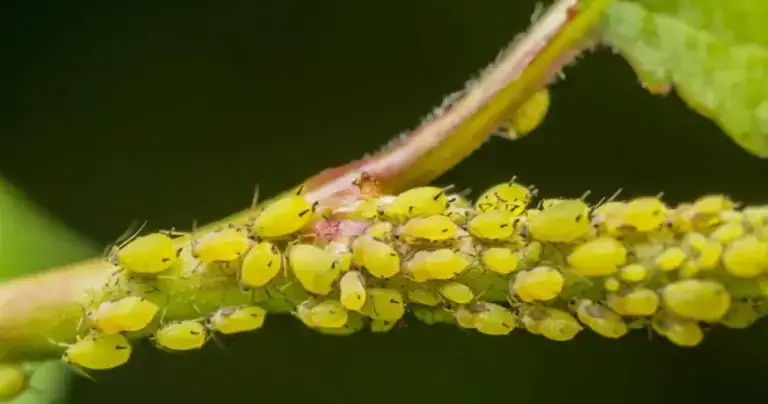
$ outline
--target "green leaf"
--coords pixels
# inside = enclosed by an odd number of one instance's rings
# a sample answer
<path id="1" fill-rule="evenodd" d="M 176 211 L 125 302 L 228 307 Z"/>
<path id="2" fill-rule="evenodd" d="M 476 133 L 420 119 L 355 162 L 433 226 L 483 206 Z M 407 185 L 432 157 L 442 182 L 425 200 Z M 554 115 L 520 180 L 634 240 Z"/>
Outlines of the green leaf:
<path id="1" fill-rule="evenodd" d="M 713 120 L 740 145 L 750 152 L 764 158 L 768 156 L 768 2 L 749 0 L 617 0 L 609 9 L 601 28 L 604 41 L 616 47 L 633 67 L 646 87 L 652 91 L 673 84 L 677 92 L 692 108 Z"/>
<path id="2" fill-rule="evenodd" d="M 0 178 L 0 281 L 86 258 L 94 255 L 97 251 L 94 246 L 83 241 L 83 238 L 73 233 L 57 220 L 45 214 L 36 206 L 29 201 L 16 189 Z M 59 361 L 40 364 L 31 379 L 29 390 L 10 402 L 14 404 L 29 404 L 63 402 L 66 392 L 68 369 Z"/>

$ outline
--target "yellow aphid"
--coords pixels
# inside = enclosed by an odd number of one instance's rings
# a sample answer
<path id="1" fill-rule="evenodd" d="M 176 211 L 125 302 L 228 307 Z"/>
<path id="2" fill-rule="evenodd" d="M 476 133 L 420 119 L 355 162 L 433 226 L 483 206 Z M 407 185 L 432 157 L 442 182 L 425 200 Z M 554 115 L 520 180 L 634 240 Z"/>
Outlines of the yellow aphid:
<path id="1" fill-rule="evenodd" d="M 547 88 L 542 88 L 536 92 L 519 108 L 510 116 L 504 132 L 504 137 L 515 140 L 528 134 L 538 127 L 545 118 L 550 102 L 549 92 Z"/>
<path id="2" fill-rule="evenodd" d="M 252 225 L 252 230 L 258 237 L 265 238 L 282 238 L 298 232 L 304 228 L 312 220 L 315 208 L 302 194 L 303 186 L 301 186 L 296 193 L 279 199 L 267 205 L 255 220 Z"/>
<path id="3" fill-rule="evenodd" d="M 514 314 L 504 307 L 493 303 L 483 303 L 473 308 L 474 316 L 474 328 L 481 333 L 488 335 L 508 335 L 515 327 L 516 320 Z"/>
<path id="4" fill-rule="evenodd" d="M 768 256 L 768 243 L 761 241 L 751 234 L 733 241 L 726 249 L 722 259 L 723 265 L 728 273 L 738 277 L 749 278 L 760 275 L 766 268 Z"/>
<path id="5" fill-rule="evenodd" d="M 385 333 L 390 331 L 397 325 L 397 321 L 377 320 L 371 320 L 370 326 L 371 332 L 380 333 Z"/>
<path id="6" fill-rule="evenodd" d="M 135 296 L 129 296 L 113 301 L 109 301 L 101 303 L 96 310 L 88 315 L 96 328 L 103 333 L 109 335 L 124 332 L 132 332 L 142 330 L 152 321 L 159 309 L 157 305 L 143 297 Z"/>
<path id="7" fill-rule="evenodd" d="M 724 248 L 720 242 L 715 240 L 709 240 L 703 247 L 698 250 L 698 256 L 693 261 L 693 263 L 698 269 L 707 270 L 717 267 L 720 263 Z"/>
<path id="8" fill-rule="evenodd" d="M 340 301 L 326 300 L 315 305 L 310 309 L 312 322 L 314 324 L 318 327 L 327 328 L 341 328 L 347 323 L 348 317 L 348 312 Z"/>
<path id="9" fill-rule="evenodd" d="M 536 308 L 526 311 L 521 320 L 530 333 L 541 335 L 551 340 L 560 342 L 572 340 L 583 328 L 579 322 L 569 313 L 564 311 L 552 308 Z"/>
<path id="10" fill-rule="evenodd" d="M 262 328 L 267 314 L 266 310 L 258 306 L 238 306 L 236 307 L 230 307 L 219 309 L 209 320 L 208 325 L 211 329 L 224 334 L 231 334 L 251 331 Z"/>
<path id="11" fill-rule="evenodd" d="M 403 317 L 405 310 L 405 306 L 403 298 L 399 291 L 393 289 L 377 288 L 369 288 L 366 301 L 360 312 L 365 315 L 375 320 L 396 321 Z"/>
<path id="12" fill-rule="evenodd" d="M 417 251 L 405 264 L 405 272 L 409 278 L 416 282 L 425 282 L 433 278 L 431 274 L 427 259 L 431 252 L 429 251 Z"/>
<path id="13" fill-rule="evenodd" d="M 530 270 L 519 272 L 515 278 L 511 283 L 511 291 L 519 297 L 523 302 L 546 301 L 551 300 L 558 296 L 564 286 L 565 280 L 563 276 L 557 269 L 546 266 L 540 266 Z"/>
<path id="14" fill-rule="evenodd" d="M 687 258 L 686 252 L 682 248 L 673 246 L 667 248 L 655 258 L 654 264 L 662 271 L 671 271 L 680 267 Z"/>
<path id="15" fill-rule="evenodd" d="M 181 249 L 175 246 L 174 242 L 169 236 L 159 233 L 155 233 L 144 236 L 138 237 L 121 248 L 114 251 L 113 260 L 115 264 L 132 273 L 142 275 L 153 275 L 167 270 L 177 259 Z"/>
<path id="16" fill-rule="evenodd" d="M 460 304 L 466 304 L 472 301 L 475 296 L 471 288 L 459 282 L 449 282 L 439 286 L 438 289 L 439 293 L 448 300 Z"/>
<path id="17" fill-rule="evenodd" d="M 612 236 L 620 236 L 622 233 L 621 229 L 623 213 L 626 208 L 626 203 L 622 202 L 615 202 L 611 201 L 602 204 L 595 208 L 592 214 L 592 222 L 601 231 L 607 235 Z"/>
<path id="18" fill-rule="evenodd" d="M 379 222 L 374 224 L 373 224 L 366 230 L 365 234 L 370 236 L 377 240 L 382 241 L 391 241 L 394 227 L 393 223 L 387 222 Z"/>
<path id="19" fill-rule="evenodd" d="M 666 227 L 670 230 L 677 233 L 686 233 L 694 230 L 694 225 L 687 214 L 690 211 L 692 204 L 680 204 L 668 213 L 666 222 L 665 223 Z"/>
<path id="20" fill-rule="evenodd" d="M 576 302 L 576 312 L 578 320 L 598 334 L 604 337 L 614 339 L 620 338 L 628 333 L 628 328 L 626 324 L 623 320 L 620 315 L 609 309 L 601 305 L 590 300 L 585 299 Z"/>
<path id="21" fill-rule="evenodd" d="M 344 307 L 349 310 L 357 310 L 361 309 L 365 302 L 366 298 L 365 281 L 361 273 L 357 271 L 349 271 L 342 276 L 339 283 L 340 291 L 340 300 Z"/>
<path id="22" fill-rule="evenodd" d="M 725 195 L 719 194 L 717 195 L 709 195 L 701 197 L 694 202 L 688 211 L 687 214 L 691 221 L 700 226 L 709 226 L 718 224 L 720 221 L 719 215 L 723 211 L 731 210 L 735 207 L 733 201 Z"/>
<path id="23" fill-rule="evenodd" d="M 383 217 L 396 222 L 403 222 L 410 218 L 419 217 L 424 217 L 443 214 L 446 210 L 448 206 L 448 199 L 443 189 L 435 187 L 428 186 L 426 187 L 420 187 L 411 189 L 400 194 L 390 203 L 385 206 L 382 212 Z"/>
<path id="24" fill-rule="evenodd" d="M 760 317 L 760 315 L 756 309 L 756 304 L 751 301 L 740 300 L 732 302 L 731 307 L 723 318 L 720 323 L 730 328 L 739 329 L 747 328 L 756 322 Z"/>
<path id="25" fill-rule="evenodd" d="M 609 292 L 615 292 L 619 290 L 621 286 L 620 282 L 617 278 L 613 277 L 606 277 L 604 280 L 604 289 Z"/>
<path id="26" fill-rule="evenodd" d="M 369 236 L 360 236 L 352 243 L 353 261 L 354 265 L 359 268 L 363 268 L 376 278 L 389 278 L 397 274 L 400 270 L 401 263 L 399 254 L 387 243 L 374 239 Z"/>
<path id="27" fill-rule="evenodd" d="M 208 334 L 205 326 L 198 321 L 190 320 L 178 321 L 168 323 L 159 328 L 155 333 L 153 339 L 156 345 L 161 348 L 176 351 L 182 351 L 200 349 L 208 339 Z"/>
<path id="28" fill-rule="evenodd" d="M 429 289 L 425 287 L 412 286 L 407 290 L 407 295 L 409 302 L 420 304 L 427 306 L 433 307 L 438 305 L 443 302 L 439 295 Z"/>
<path id="29" fill-rule="evenodd" d="M 633 283 L 641 282 L 647 278 L 648 274 L 648 269 L 641 264 L 635 263 L 624 266 L 619 270 L 619 276 L 622 280 L 626 282 Z"/>
<path id="30" fill-rule="evenodd" d="M 67 348 L 62 358 L 67 364 L 93 370 L 105 370 L 114 368 L 124 364 L 128 361 L 132 353 L 132 348 L 128 340 L 121 334 L 104 335 L 96 333 L 92 333 L 85 337 L 70 345 L 66 345 Z"/>
<path id="31" fill-rule="evenodd" d="M 469 220 L 473 213 L 472 205 L 468 200 L 461 195 L 458 194 L 448 195 L 449 206 L 443 214 L 448 217 L 457 225 L 465 225 Z"/>
<path id="32" fill-rule="evenodd" d="M 710 238 L 724 244 L 727 244 L 741 237 L 745 234 L 745 230 L 743 225 L 739 222 L 726 222 L 717 227 L 710 235 Z"/>
<path id="33" fill-rule="evenodd" d="M 590 277 L 611 275 L 617 272 L 619 267 L 625 264 L 627 259 L 627 250 L 622 243 L 611 237 L 601 237 L 579 245 L 568 255 L 567 260 L 573 271 L 581 275 Z"/>
<path id="34" fill-rule="evenodd" d="M 302 302 L 298 304 L 292 314 L 304 323 L 308 327 L 312 328 L 318 326 L 314 322 L 312 316 L 312 308 L 318 303 L 315 301 L 310 299 Z"/>
<path id="35" fill-rule="evenodd" d="M 503 247 L 491 247 L 482 252 L 481 260 L 486 269 L 493 272 L 504 275 L 511 273 L 517 269 L 519 259 L 516 253 L 509 248 Z"/>
<path id="36" fill-rule="evenodd" d="M 347 336 L 362 330 L 365 326 L 364 316 L 359 313 L 352 311 L 347 313 L 348 317 L 346 324 L 342 327 L 336 328 L 312 327 L 312 329 L 326 335 Z"/>
<path id="37" fill-rule="evenodd" d="M 661 291 L 663 303 L 667 310 L 678 316 L 693 320 L 714 322 L 722 319 L 730 307 L 731 296 L 722 284 L 713 280 L 695 279 L 684 279 L 667 285 Z"/>
<path id="38" fill-rule="evenodd" d="M 0 400 L 6 401 L 17 397 L 27 389 L 29 380 L 29 376 L 20 363 L 2 363 L 0 366 Z"/>
<path id="39" fill-rule="evenodd" d="M 514 179 L 507 183 L 499 184 L 490 188 L 480 195 L 475 204 L 475 209 L 479 212 L 486 212 L 492 210 L 501 210 L 508 211 L 516 215 L 522 214 L 530 202 L 535 192 L 528 187 L 515 182 Z"/>
<path id="40" fill-rule="evenodd" d="M 466 307 L 467 306 L 460 306 L 453 312 L 456 323 L 462 328 L 471 329 L 475 328 L 475 314 Z"/>
<path id="41" fill-rule="evenodd" d="M 637 288 L 621 293 L 617 293 L 609 294 L 606 300 L 607 304 L 612 310 L 621 315 L 626 316 L 644 317 L 651 316 L 657 312 L 660 302 L 658 295 L 655 291 L 647 288 Z"/>
<path id="42" fill-rule="evenodd" d="M 622 225 L 641 232 L 646 232 L 660 228 L 667 218 L 667 207 L 659 198 L 653 197 L 642 197 L 629 201 L 626 205 L 622 213 Z"/>
<path id="43" fill-rule="evenodd" d="M 192 255 L 204 263 L 225 262 L 229 262 L 240 258 L 250 247 L 250 240 L 248 237 L 248 233 L 243 227 L 227 227 L 215 231 L 207 232 L 192 242 Z"/>
<path id="44" fill-rule="evenodd" d="M 288 252 L 288 259 L 290 267 L 294 275 L 304 289 L 311 293 L 322 295 L 327 295 L 332 291 L 334 283 L 340 277 L 340 269 L 335 256 L 331 253 L 317 246 L 308 244 L 299 244 L 291 247 Z"/>
<path id="45" fill-rule="evenodd" d="M 467 225 L 468 232 L 474 237 L 491 241 L 508 240 L 514 237 L 517 232 L 520 219 L 516 214 L 506 210 L 491 210 L 479 214 L 470 220 Z"/>
<path id="46" fill-rule="evenodd" d="M 470 262 L 459 253 L 450 249 L 445 248 L 432 251 L 421 251 L 415 254 L 413 258 L 408 263 L 407 269 L 416 282 L 423 282 L 430 279 L 443 280 L 448 280 L 465 271 L 469 266 Z"/>
<path id="47" fill-rule="evenodd" d="M 379 198 L 373 197 L 368 197 L 356 200 L 348 205 L 337 208 L 332 211 L 334 217 L 349 220 L 373 220 L 379 216 L 379 212 L 380 202 Z"/>
<path id="48" fill-rule="evenodd" d="M 699 251 L 705 248 L 705 247 L 710 240 L 704 235 L 700 233 L 696 232 L 689 232 L 684 236 L 683 243 L 687 247 L 696 251 Z"/>
<path id="49" fill-rule="evenodd" d="M 703 333 L 699 325 L 695 321 L 678 318 L 664 313 L 659 313 L 659 315 L 655 316 L 652 322 L 653 329 L 659 334 L 665 337 L 670 341 L 675 344 L 682 347 L 692 347 L 700 344 L 703 339 Z"/>
<path id="50" fill-rule="evenodd" d="M 262 287 L 268 283 L 278 275 L 283 266 L 283 257 L 277 246 L 268 241 L 264 241 L 255 244 L 246 254 L 239 271 L 239 281 L 244 286 L 252 288 Z"/>
<path id="51" fill-rule="evenodd" d="M 532 266 L 536 264 L 540 261 L 543 249 L 542 243 L 535 241 L 531 241 L 519 250 L 517 253 L 519 260 L 519 266 Z"/>
<path id="52" fill-rule="evenodd" d="M 325 250 L 331 253 L 335 258 L 340 272 L 344 273 L 348 271 L 351 267 L 352 261 L 352 254 L 347 243 L 343 242 L 332 242 L 325 245 Z"/>
<path id="53" fill-rule="evenodd" d="M 411 219 L 403 226 L 399 229 L 398 236 L 403 239 L 406 243 L 414 245 L 426 245 L 444 244 L 455 239 L 459 230 L 455 223 L 451 219 L 446 216 L 440 215 L 425 217 L 419 217 Z"/>
<path id="54" fill-rule="evenodd" d="M 544 209 L 538 214 L 530 218 L 528 222 L 528 231 L 532 237 L 536 240 L 544 242 L 561 243 L 571 243 L 587 237 L 591 230 L 591 225 L 589 217 L 589 207 L 586 203 L 579 199 L 568 199 Z"/>

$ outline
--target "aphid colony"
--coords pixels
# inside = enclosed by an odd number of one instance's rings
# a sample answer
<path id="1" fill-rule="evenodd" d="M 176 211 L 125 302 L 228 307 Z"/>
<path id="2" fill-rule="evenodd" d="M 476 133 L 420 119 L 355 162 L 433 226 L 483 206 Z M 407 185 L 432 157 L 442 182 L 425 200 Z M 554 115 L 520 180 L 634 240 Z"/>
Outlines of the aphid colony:
<path id="1" fill-rule="evenodd" d="M 602 201 L 592 207 L 582 199 L 546 199 L 534 204 L 537 191 L 513 180 L 486 190 L 474 203 L 449 188 L 419 187 L 394 196 L 365 192 L 345 200 L 343 206 L 321 206 L 306 199 L 301 189 L 266 206 L 252 221 L 175 239 L 176 232 L 154 233 L 137 237 L 114 249 L 107 258 L 117 269 L 98 298 L 86 305 L 84 320 L 90 330 L 65 346 L 64 361 L 83 369 L 108 369 L 127 362 L 132 352 L 129 337 L 147 335 L 158 348 L 174 351 L 199 349 L 216 334 L 230 334 L 261 329 L 268 312 L 290 312 L 308 327 L 327 334 L 346 335 L 368 328 L 374 332 L 386 332 L 401 324 L 407 312 L 428 323 L 448 323 L 489 335 L 508 335 L 517 327 L 555 341 L 570 341 L 583 330 L 616 340 L 636 328 L 647 328 L 680 346 L 699 345 L 707 327 L 719 324 L 733 328 L 746 328 L 764 314 L 763 302 L 768 290 L 768 207 L 737 208 L 729 198 L 717 194 L 671 208 L 657 197 Z M 237 295 L 236 304 L 209 304 L 214 293 Z M 331 229 L 318 238 L 317 228 Z"/>

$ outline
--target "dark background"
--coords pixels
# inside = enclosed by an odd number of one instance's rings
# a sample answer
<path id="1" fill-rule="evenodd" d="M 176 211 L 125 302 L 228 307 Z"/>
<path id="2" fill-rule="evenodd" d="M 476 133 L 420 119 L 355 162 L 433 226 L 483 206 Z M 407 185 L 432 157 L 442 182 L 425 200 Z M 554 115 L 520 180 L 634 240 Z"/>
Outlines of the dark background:
<path id="1" fill-rule="evenodd" d="M 527 27 L 534 1 L 419 0 L 382 2 L 328 0 L 320 2 L 282 0 L 163 3 L 4 0 L 0 6 L 0 169 L 6 177 L 70 226 L 104 245 L 116 239 L 134 219 L 147 220 L 156 228 L 205 223 L 249 206 L 256 182 L 265 196 L 274 194 L 327 167 L 342 164 L 382 145 L 397 133 L 418 123 L 423 115 L 487 64 L 508 41 Z M 98 375 L 96 384 L 78 377 L 71 400 L 76 403 L 269 402 L 478 402 L 560 403 L 582 399 L 590 402 L 673 403 L 728 399 L 735 403 L 762 397 L 767 366 L 766 326 L 745 332 L 713 330 L 702 347 L 685 350 L 639 332 L 619 342 L 603 340 L 586 332 L 573 343 L 559 344 L 518 332 L 507 338 L 484 337 L 448 327 L 413 325 L 388 335 L 361 334 L 347 338 L 322 337 L 289 318 L 272 317 L 263 332 L 226 340 L 227 352 L 212 344 L 198 353 L 168 354 L 143 346 L 127 366 Z M 746 203 L 768 202 L 765 185 L 768 164 L 742 151 L 712 123 L 688 110 L 676 96 L 654 97 L 644 91 L 624 60 L 603 49 L 566 70 L 567 80 L 552 87 L 552 105 L 547 122 L 534 134 L 516 143 L 495 139 L 439 180 L 479 190 L 517 174 L 520 180 L 538 185 L 544 195 L 578 196 L 590 188 L 595 199 L 624 187 L 624 196 L 664 193 L 670 202 L 686 201 L 708 192 L 725 192 Z"/>

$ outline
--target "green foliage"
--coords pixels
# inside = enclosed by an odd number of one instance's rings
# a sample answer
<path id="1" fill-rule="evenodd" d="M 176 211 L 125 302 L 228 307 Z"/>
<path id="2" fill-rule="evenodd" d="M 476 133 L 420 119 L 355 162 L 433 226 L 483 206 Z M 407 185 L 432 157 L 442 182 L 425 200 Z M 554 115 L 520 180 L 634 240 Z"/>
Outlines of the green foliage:
<path id="1" fill-rule="evenodd" d="M 749 0 L 737 0 L 726 2 L 714 0 L 633 0 L 615 2 L 608 11 L 602 27 L 603 39 L 617 48 L 634 68 L 644 85 L 652 91 L 673 84 L 678 93 L 693 109 L 715 121 L 736 142 L 751 153 L 768 158 L 768 27 L 765 23 L 768 18 L 768 3 Z"/>

